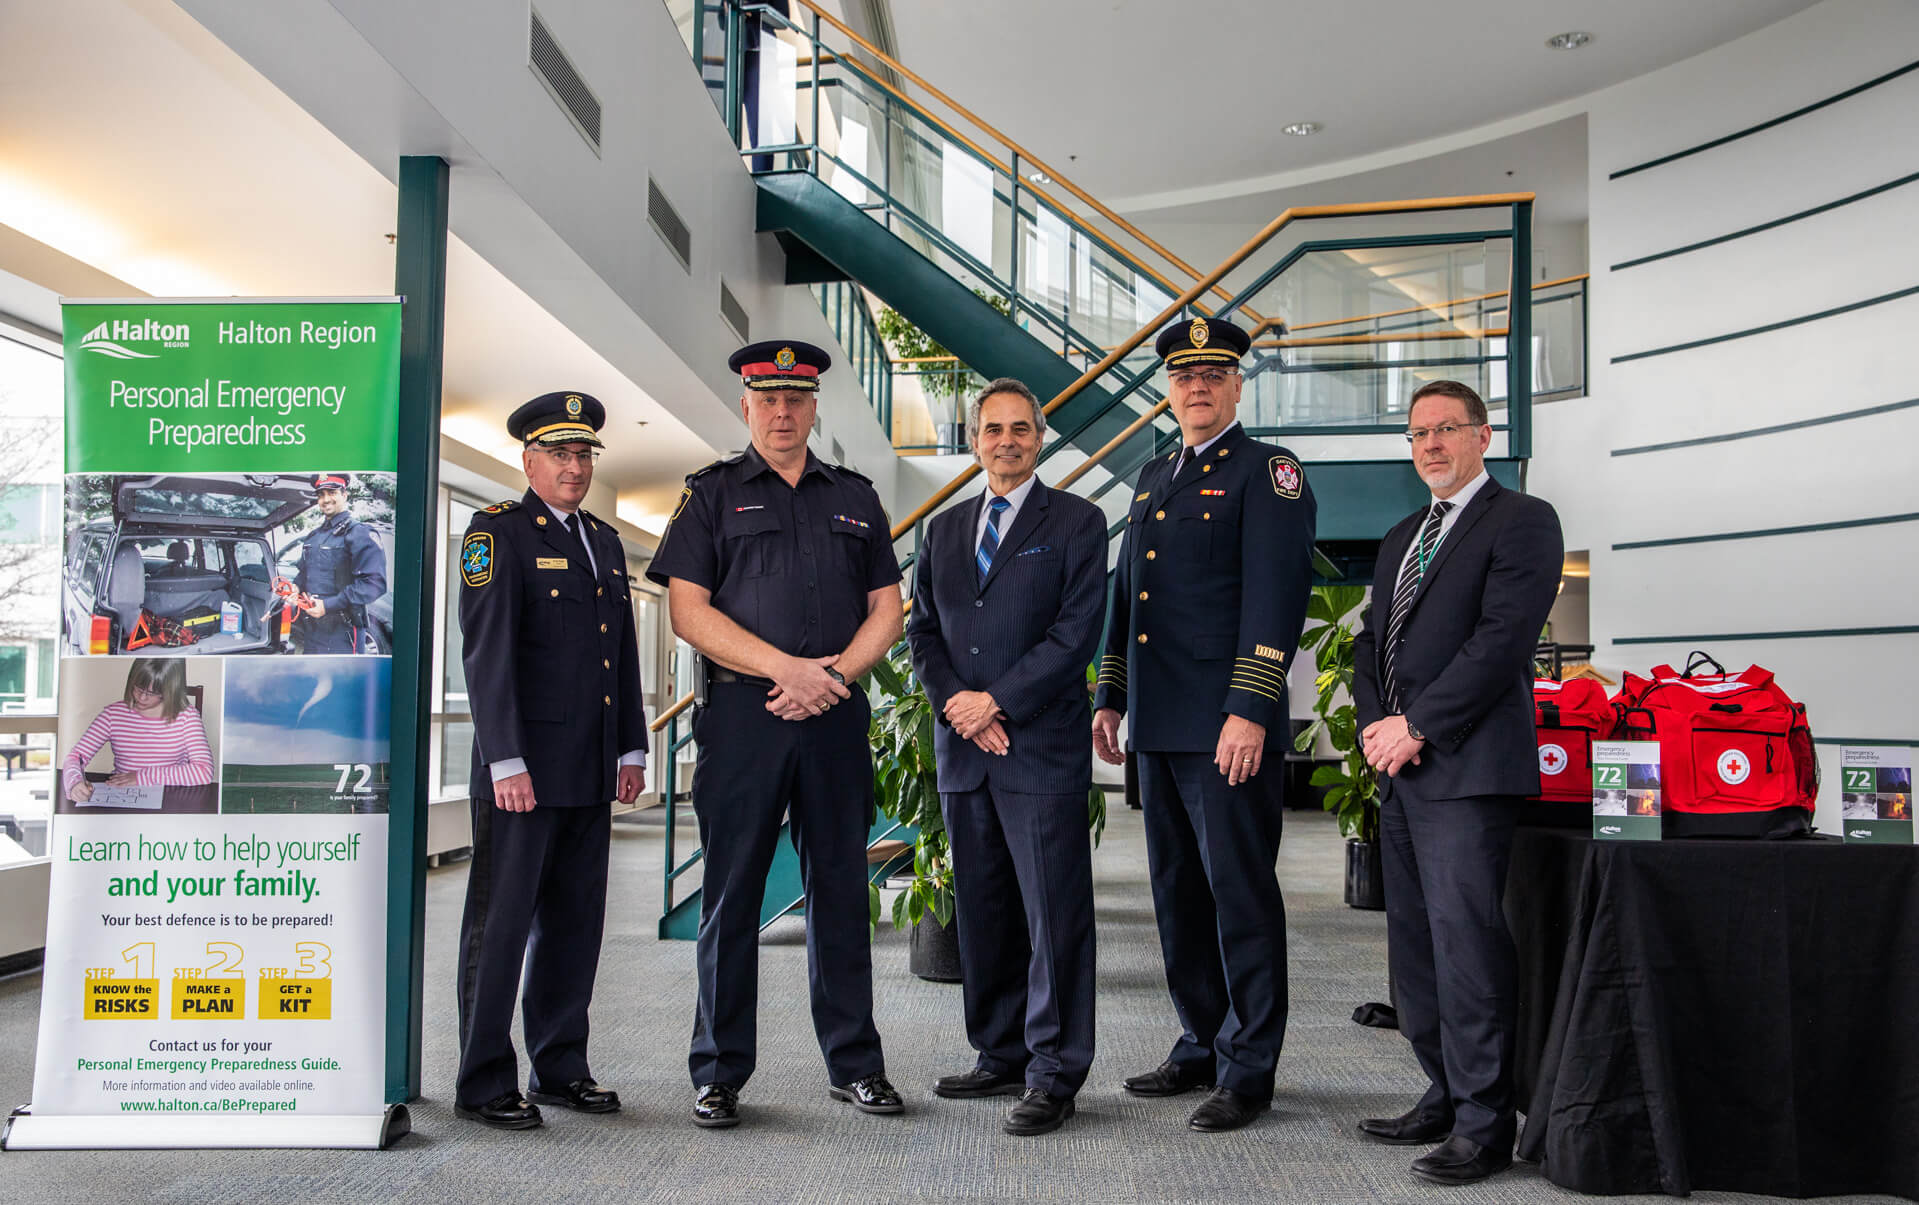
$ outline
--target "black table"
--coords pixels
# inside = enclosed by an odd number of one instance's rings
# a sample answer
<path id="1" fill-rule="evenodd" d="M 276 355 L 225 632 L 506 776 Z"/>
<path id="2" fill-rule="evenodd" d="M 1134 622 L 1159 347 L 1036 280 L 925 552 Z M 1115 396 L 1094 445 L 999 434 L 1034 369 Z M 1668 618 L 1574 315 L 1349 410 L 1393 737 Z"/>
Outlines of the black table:
<path id="1" fill-rule="evenodd" d="M 1579 832 L 1527 829 L 1516 837 L 1506 906 L 1519 950 L 1521 996 L 1516 1073 L 1527 1121 L 1518 1151 L 1562 1187 L 1599 1194 L 1725 1190 L 1799 1197 L 1846 1193 L 1889 1193 L 1919 1199 L 1919 906 L 1919 846 L 1845 846 L 1836 840 L 1596 842 Z"/>

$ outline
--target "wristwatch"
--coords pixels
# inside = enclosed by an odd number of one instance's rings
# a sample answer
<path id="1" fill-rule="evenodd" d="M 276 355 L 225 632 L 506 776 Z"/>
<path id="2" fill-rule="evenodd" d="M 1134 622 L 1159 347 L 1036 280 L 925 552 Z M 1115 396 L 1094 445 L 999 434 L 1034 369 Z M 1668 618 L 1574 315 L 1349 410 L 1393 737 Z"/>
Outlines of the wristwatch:
<path id="1" fill-rule="evenodd" d="M 838 683 L 842 685 L 847 685 L 847 680 L 836 668 L 828 666 L 825 671 L 828 675 Z"/>
<path id="2" fill-rule="evenodd" d="M 1423 742 L 1427 740 L 1425 734 L 1415 727 L 1408 717 L 1406 721 L 1406 728 L 1408 736 L 1417 741 Z"/>

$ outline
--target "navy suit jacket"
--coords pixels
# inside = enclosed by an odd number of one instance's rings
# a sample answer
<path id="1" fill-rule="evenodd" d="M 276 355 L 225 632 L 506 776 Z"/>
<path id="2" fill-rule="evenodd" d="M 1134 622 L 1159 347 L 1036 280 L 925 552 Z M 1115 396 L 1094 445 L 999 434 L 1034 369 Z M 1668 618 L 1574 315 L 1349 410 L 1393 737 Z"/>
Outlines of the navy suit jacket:
<path id="1" fill-rule="evenodd" d="M 976 570 L 976 531 L 985 495 L 933 517 L 916 563 L 912 615 L 906 631 L 917 675 L 941 721 L 935 725 L 938 789 L 944 793 L 974 790 L 986 785 L 1033 794 L 1067 794 L 1091 789 L 1090 711 L 1085 672 L 1096 651 L 1104 615 L 1106 526 L 1100 510 L 1088 500 L 1035 483 L 1003 537 L 983 585 Z M 1009 741 L 1007 756 L 987 754 L 943 721 L 943 708 L 954 695 L 965 690 L 985 690 L 1000 704 Z"/>
<path id="2" fill-rule="evenodd" d="M 1557 514 L 1550 503 L 1488 481 L 1458 516 L 1427 569 L 1405 623 L 1394 662 L 1406 717 L 1429 740 L 1418 765 L 1408 764 L 1399 774 L 1429 800 L 1489 795 L 1534 795 L 1539 787 L 1532 687 L 1534 651 L 1557 592 L 1563 565 L 1563 539 Z M 1425 507 L 1400 522 L 1385 536 L 1376 564 L 1372 600 L 1354 644 L 1354 694 L 1359 729 L 1387 715 L 1383 643 L 1402 560 L 1430 511 Z"/>

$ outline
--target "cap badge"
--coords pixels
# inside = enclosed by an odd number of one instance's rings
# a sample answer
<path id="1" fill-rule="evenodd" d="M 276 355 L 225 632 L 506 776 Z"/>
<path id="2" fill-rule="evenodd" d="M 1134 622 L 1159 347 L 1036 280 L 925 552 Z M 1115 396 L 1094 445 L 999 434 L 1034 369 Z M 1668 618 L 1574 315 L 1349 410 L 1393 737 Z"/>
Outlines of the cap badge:
<path id="1" fill-rule="evenodd" d="M 1196 318 L 1192 323 L 1189 329 L 1189 338 L 1194 348 L 1203 348 L 1207 343 L 1210 336 L 1210 328 L 1205 318 Z"/>
<path id="2" fill-rule="evenodd" d="M 581 415 L 583 407 L 582 399 L 577 395 L 569 394 L 565 399 L 565 411 L 571 417 L 577 418 Z"/>
<path id="3" fill-rule="evenodd" d="M 794 351 L 789 347 L 783 347 L 776 354 L 774 361 L 775 367 L 782 371 L 790 371 L 797 363 Z"/>

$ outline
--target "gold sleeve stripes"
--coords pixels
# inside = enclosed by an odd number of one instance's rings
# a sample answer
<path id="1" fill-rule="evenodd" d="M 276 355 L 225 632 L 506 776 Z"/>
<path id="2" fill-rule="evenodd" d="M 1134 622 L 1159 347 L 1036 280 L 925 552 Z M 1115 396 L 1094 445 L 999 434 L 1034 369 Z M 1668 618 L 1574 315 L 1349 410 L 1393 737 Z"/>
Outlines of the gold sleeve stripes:
<path id="1" fill-rule="evenodd" d="M 1127 688 L 1127 660 L 1124 656 L 1108 654 L 1102 657 L 1096 684 L 1100 686 L 1110 686 L 1123 691 Z"/>
<path id="2" fill-rule="evenodd" d="M 1284 670 L 1260 658 L 1242 656 L 1236 659 L 1230 684 L 1231 688 L 1240 689 L 1266 697 L 1276 702 L 1280 700 L 1285 681 Z"/>

